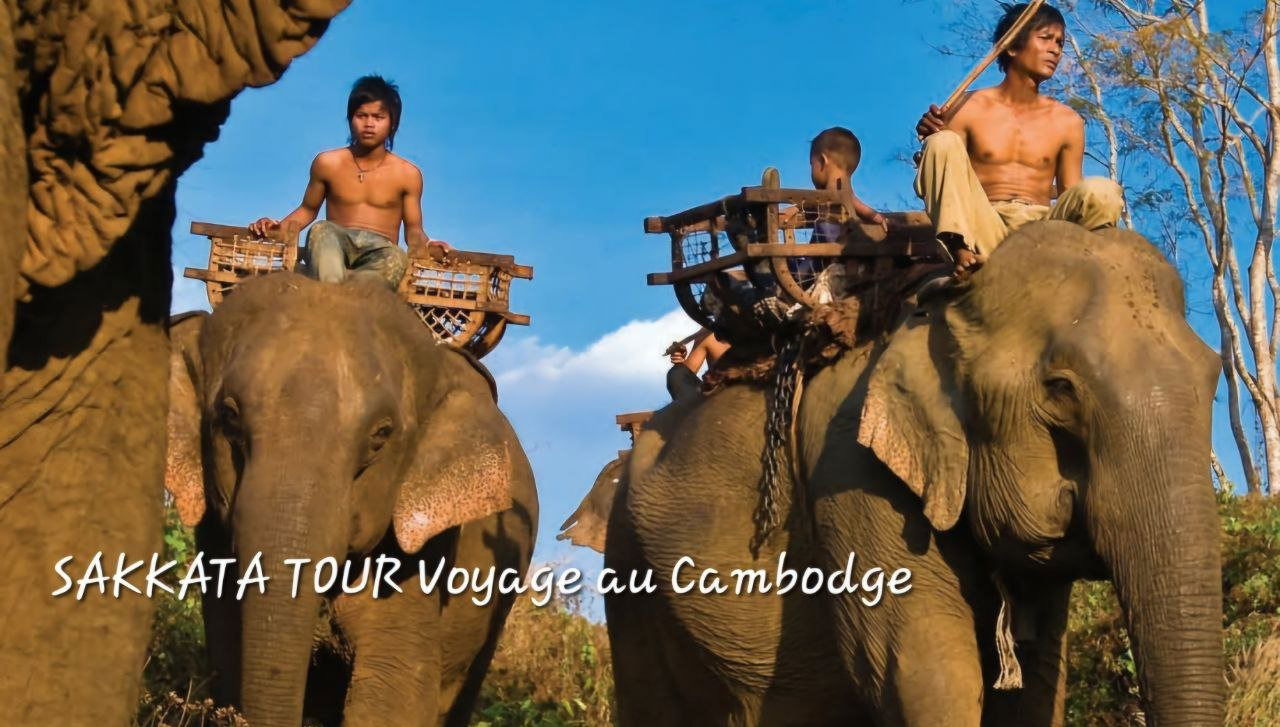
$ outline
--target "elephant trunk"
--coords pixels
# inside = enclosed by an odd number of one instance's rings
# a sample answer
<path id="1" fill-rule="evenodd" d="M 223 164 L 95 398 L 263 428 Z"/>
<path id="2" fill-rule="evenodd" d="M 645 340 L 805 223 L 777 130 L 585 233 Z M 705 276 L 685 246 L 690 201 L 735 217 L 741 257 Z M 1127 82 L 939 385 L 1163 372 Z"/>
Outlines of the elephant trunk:
<path id="1" fill-rule="evenodd" d="M 320 467 L 307 467 L 301 470 L 280 466 L 256 466 L 252 463 L 246 468 L 237 499 L 235 519 L 236 547 L 242 573 L 256 553 L 261 553 L 261 565 L 268 580 L 265 594 L 250 586 L 242 603 L 242 635 L 240 701 L 245 715 L 255 727 L 297 727 L 302 721 L 304 695 L 320 601 L 310 577 L 319 558 L 343 554 L 341 538 L 346 532 L 338 526 L 343 520 L 344 498 L 323 492 L 339 493 L 339 488 L 327 488 L 325 480 L 334 478 Z M 291 595 L 293 570 L 283 562 L 288 558 L 310 558 L 300 581 L 296 599 Z M 286 462 L 265 453 L 254 459 L 269 462 Z M 316 505 L 324 505 L 324 515 L 318 515 Z"/>
<path id="2" fill-rule="evenodd" d="M 1225 695 L 1221 605 L 1220 524 L 1208 474 L 1207 421 L 1202 446 L 1195 437 L 1177 437 L 1174 432 L 1144 436 L 1159 425 L 1136 426 L 1127 421 L 1128 436 L 1121 438 L 1131 447 L 1141 447 L 1145 454 L 1134 458 L 1130 449 L 1128 463 L 1111 472 L 1103 462 L 1097 471 L 1094 506 L 1104 515 L 1092 517 L 1094 545 L 1111 570 L 1128 631 L 1149 727 L 1191 726 L 1221 727 L 1224 719 Z"/>

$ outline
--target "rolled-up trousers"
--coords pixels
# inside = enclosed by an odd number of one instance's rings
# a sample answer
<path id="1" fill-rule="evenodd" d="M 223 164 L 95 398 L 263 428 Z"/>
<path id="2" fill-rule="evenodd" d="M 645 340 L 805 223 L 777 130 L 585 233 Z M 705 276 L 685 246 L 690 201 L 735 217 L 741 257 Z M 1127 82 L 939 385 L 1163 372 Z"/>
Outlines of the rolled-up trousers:
<path id="1" fill-rule="evenodd" d="M 989 255 L 1010 232 L 1031 221 L 1049 219 L 1073 222 L 1092 230 L 1117 224 L 1124 202 L 1121 187 L 1110 179 L 1099 177 L 1085 178 L 1061 194 L 1052 207 L 1019 200 L 990 202 L 973 169 L 963 138 L 954 131 L 942 130 L 926 138 L 914 190 L 922 200 L 938 234 L 947 233 L 960 235 L 973 251 L 981 255 Z"/>

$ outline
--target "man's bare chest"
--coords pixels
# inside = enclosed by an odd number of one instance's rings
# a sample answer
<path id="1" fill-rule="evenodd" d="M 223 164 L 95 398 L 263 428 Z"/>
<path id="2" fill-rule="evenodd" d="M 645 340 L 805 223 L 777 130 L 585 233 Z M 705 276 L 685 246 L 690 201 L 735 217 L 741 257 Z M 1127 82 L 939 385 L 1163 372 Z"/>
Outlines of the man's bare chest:
<path id="1" fill-rule="evenodd" d="M 390 209 L 398 208 L 404 193 L 403 186 L 389 176 L 379 177 L 376 172 L 364 174 L 361 181 L 359 174 L 353 171 L 347 179 L 342 175 L 335 175 L 326 181 L 327 197 L 330 202 L 345 205 L 359 205 Z"/>
<path id="2" fill-rule="evenodd" d="M 1047 118 L 1020 118 L 1005 114 L 991 114 L 968 124 L 967 134 L 969 155 L 975 164 L 986 165 L 1016 164 L 1038 170 L 1052 170 L 1064 143 L 1060 130 L 1056 129 Z"/>

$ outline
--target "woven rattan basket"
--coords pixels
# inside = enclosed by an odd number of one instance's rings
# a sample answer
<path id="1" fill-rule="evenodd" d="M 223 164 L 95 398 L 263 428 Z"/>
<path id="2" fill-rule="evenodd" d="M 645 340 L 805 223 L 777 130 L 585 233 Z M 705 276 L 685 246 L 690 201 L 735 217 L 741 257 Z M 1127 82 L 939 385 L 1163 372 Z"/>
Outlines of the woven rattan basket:
<path id="1" fill-rule="evenodd" d="M 528 325 L 530 317 L 509 312 L 510 283 L 513 278 L 532 279 L 532 268 L 516 264 L 513 257 L 455 250 L 445 254 L 432 250 L 425 255 L 412 256 L 399 286 L 399 293 L 412 307 L 435 338 L 467 350 L 479 358 L 492 350 L 501 339 L 508 324 Z"/>
<path id="2" fill-rule="evenodd" d="M 453 250 L 446 254 L 430 248 L 420 254 L 411 254 L 405 273 L 397 287 L 397 292 L 417 314 L 435 339 L 467 350 L 479 358 L 497 346 L 509 324 L 528 325 L 529 316 L 509 312 L 510 283 L 513 278 L 532 279 L 533 268 L 516 264 L 512 256 Z M 294 270 L 298 257 L 297 231 L 288 231 L 278 240 L 253 235 L 247 228 L 199 222 L 192 222 L 191 233 L 210 238 L 210 253 L 208 269 L 185 268 L 184 276 L 205 282 L 210 304 L 215 307 L 244 279 L 273 272 Z"/>
<path id="3" fill-rule="evenodd" d="M 207 269 L 185 268 L 184 276 L 205 281 L 209 302 L 214 307 L 243 279 L 273 272 L 293 270 L 298 258 L 297 230 L 284 230 L 280 239 L 266 238 L 254 235 L 246 228 L 199 222 L 193 222 L 190 229 L 193 234 L 209 237 L 210 243 L 210 255 Z"/>

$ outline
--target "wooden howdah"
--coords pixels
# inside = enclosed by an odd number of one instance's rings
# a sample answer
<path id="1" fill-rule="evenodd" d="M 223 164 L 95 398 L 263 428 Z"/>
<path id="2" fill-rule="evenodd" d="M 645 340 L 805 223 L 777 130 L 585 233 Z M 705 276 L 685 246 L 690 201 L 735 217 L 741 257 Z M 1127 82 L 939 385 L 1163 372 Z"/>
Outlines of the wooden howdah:
<path id="1" fill-rule="evenodd" d="M 411 253 L 405 272 L 396 289 L 398 294 L 415 312 L 435 339 L 467 350 L 480 358 L 498 345 L 508 325 L 529 325 L 530 317 L 509 310 L 510 283 L 513 278 L 533 279 L 533 268 L 516 263 L 512 256 L 456 250 L 444 253 L 437 248 L 430 248 L 421 254 Z M 210 255 L 207 269 L 186 267 L 183 276 L 204 281 L 211 306 L 216 307 L 244 279 L 283 270 L 294 270 L 298 260 L 298 235 L 296 230 L 282 231 L 278 238 L 255 236 L 248 228 L 199 222 L 192 222 L 191 233 L 210 238 Z"/>
<path id="2" fill-rule="evenodd" d="M 785 304 L 815 305 L 814 285 L 822 271 L 836 261 L 863 260 L 868 268 L 898 262 L 929 262 L 943 259 L 929 219 L 923 212 L 888 213 L 889 229 L 859 222 L 842 195 L 835 191 L 781 188 L 777 169 L 767 168 L 759 186 L 742 188 L 739 193 L 671 215 L 644 218 L 644 232 L 670 236 L 671 271 L 648 274 L 649 285 L 672 285 L 682 309 L 696 322 L 714 331 L 723 331 L 723 321 L 734 316 L 750 317 L 753 302 L 773 294 Z M 827 233 L 839 230 L 833 241 L 811 242 L 820 223 Z"/>

